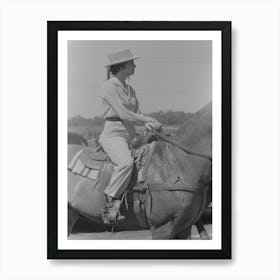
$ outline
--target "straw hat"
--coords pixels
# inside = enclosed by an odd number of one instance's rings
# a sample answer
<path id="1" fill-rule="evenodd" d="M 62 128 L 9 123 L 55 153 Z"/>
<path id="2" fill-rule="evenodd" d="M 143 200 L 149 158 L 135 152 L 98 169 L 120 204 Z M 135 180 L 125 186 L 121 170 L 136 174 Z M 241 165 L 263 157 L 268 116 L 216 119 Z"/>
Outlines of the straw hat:
<path id="1" fill-rule="evenodd" d="M 125 50 L 113 53 L 108 55 L 108 63 L 104 66 L 107 67 L 118 64 L 132 60 L 133 60 L 138 58 L 138 56 L 134 56 L 130 50 L 129 49 Z"/>

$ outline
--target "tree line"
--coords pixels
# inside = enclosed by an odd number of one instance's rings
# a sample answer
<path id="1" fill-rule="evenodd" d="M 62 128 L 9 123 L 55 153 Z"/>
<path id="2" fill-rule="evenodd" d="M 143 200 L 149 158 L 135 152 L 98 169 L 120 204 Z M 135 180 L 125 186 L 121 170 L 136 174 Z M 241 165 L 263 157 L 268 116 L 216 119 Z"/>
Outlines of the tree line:
<path id="1" fill-rule="evenodd" d="M 164 125 L 180 125 L 186 122 L 192 115 L 192 113 L 186 113 L 182 111 L 174 111 L 171 110 L 167 111 L 161 111 L 155 112 L 148 114 L 147 115 L 155 118 Z M 68 125 L 71 126 L 100 126 L 104 125 L 104 118 L 100 116 L 96 116 L 92 118 L 86 118 L 80 115 L 76 115 L 68 119 Z"/>

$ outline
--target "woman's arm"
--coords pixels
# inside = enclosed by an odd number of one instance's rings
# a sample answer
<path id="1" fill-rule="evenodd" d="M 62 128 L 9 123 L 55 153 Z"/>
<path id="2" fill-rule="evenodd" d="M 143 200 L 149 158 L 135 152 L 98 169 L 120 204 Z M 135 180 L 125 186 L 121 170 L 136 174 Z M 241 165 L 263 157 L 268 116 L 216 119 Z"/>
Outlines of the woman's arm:
<path id="1" fill-rule="evenodd" d="M 142 114 L 135 113 L 127 109 L 122 103 L 117 93 L 114 88 L 114 87 L 109 84 L 106 84 L 102 89 L 102 95 L 105 100 L 110 104 L 118 116 L 124 121 L 136 123 L 145 123 L 153 121 L 154 119 L 150 117 L 146 116 Z"/>
<path id="2" fill-rule="evenodd" d="M 160 129 L 161 131 L 162 125 L 162 124 L 154 118 L 151 117 L 151 121 L 145 123 L 145 127 L 147 130 L 151 130 L 155 129 L 159 131 Z M 144 115 L 141 110 L 140 107 L 139 102 L 134 92 L 134 96 L 136 100 L 137 104 L 137 114 Z"/>

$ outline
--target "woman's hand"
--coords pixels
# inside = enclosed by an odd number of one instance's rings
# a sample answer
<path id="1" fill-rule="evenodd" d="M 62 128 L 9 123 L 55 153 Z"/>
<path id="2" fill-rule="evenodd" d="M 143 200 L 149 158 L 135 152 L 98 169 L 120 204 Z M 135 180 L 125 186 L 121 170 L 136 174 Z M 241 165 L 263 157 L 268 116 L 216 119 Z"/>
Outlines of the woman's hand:
<path id="1" fill-rule="evenodd" d="M 162 125 L 162 124 L 155 119 L 151 118 L 151 121 L 146 123 L 145 124 L 145 128 L 148 130 L 152 130 L 154 129 L 158 131 L 161 131 Z"/>
<path id="2" fill-rule="evenodd" d="M 148 122 L 144 124 L 145 128 L 145 130 L 152 131 L 154 128 L 152 124 L 152 122 Z"/>

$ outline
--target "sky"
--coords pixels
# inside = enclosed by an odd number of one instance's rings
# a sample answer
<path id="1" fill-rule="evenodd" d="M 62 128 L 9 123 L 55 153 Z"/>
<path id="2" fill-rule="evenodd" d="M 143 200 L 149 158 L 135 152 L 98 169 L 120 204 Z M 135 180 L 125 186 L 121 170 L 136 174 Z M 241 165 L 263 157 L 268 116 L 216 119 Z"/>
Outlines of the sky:
<path id="1" fill-rule="evenodd" d="M 73 41 L 68 41 L 68 118 L 78 115 L 88 118 L 102 115 L 101 96 L 101 86 L 106 80 L 106 69 L 104 66 L 107 62 L 107 58 L 108 54 L 125 49 L 130 49 L 134 55 L 139 56 L 135 61 L 136 66 L 134 75 L 130 76 L 130 84 L 134 88 L 142 110 L 146 114 L 153 112 L 170 110 L 174 111 L 195 112 L 212 100 L 212 42 L 205 40 L 198 41 L 190 40 L 144 41 L 146 40 L 128 41 L 116 41 L 77 40 Z"/>

